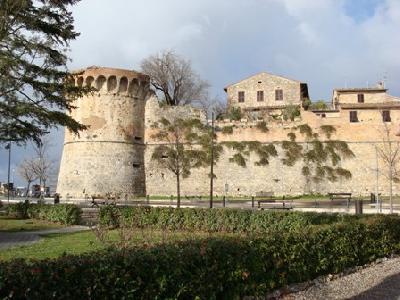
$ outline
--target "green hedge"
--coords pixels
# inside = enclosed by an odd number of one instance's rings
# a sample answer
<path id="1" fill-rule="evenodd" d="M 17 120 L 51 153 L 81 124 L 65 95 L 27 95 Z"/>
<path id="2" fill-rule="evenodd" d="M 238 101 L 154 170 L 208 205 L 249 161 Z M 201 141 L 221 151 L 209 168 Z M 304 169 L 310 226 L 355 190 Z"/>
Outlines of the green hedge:
<path id="1" fill-rule="evenodd" d="M 349 267 L 364 264 L 392 253 L 400 253 L 400 218 L 391 216 L 383 217 L 379 216 L 353 222 L 315 227 L 307 227 L 302 230 L 287 232 L 276 232 L 272 234 L 239 236 L 235 238 L 216 238 L 167 244 L 148 248 L 106 251 L 78 256 L 67 256 L 54 260 L 36 261 L 28 263 L 21 260 L 0 264 L 0 298 L 31 299 L 226 299 L 239 299 L 247 295 L 263 297 L 267 292 L 293 282 L 302 282 L 323 274 L 339 272 Z"/>
<path id="2" fill-rule="evenodd" d="M 134 207 L 122 208 L 118 208 L 114 206 L 107 206 L 100 209 L 99 219 L 100 225 L 117 226 L 121 223 L 130 224 L 136 227 L 148 227 L 159 229 L 214 232 L 262 232 L 274 230 L 284 230 L 288 231 L 300 229 L 306 226 L 329 224 L 341 222 L 348 222 L 362 218 L 366 218 L 364 215 L 359 217 L 342 214 L 314 213 L 309 213 L 288 211 L 275 211 L 269 210 L 261 211 L 257 211 L 234 209 L 203 209 L 183 208 L 179 209 L 171 208 Z"/>
<path id="3" fill-rule="evenodd" d="M 56 222 L 67 225 L 79 224 L 81 216 L 82 210 L 78 206 L 70 204 L 44 205 L 46 204 L 30 204 L 27 202 L 21 202 L 16 204 L 12 204 L 8 206 L 8 214 L 13 215 L 19 218 L 29 218 L 45 220 L 53 222 Z"/>

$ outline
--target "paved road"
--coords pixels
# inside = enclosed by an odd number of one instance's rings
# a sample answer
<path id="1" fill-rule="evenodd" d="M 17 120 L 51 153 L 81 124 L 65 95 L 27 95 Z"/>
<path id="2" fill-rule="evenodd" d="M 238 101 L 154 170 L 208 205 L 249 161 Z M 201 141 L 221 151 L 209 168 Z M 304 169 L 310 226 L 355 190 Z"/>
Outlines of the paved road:
<path id="1" fill-rule="evenodd" d="M 90 228 L 86 226 L 71 226 L 57 229 L 53 229 L 37 231 L 17 232 L 0 232 L 0 249 L 4 249 L 13 247 L 18 246 L 29 245 L 39 241 L 43 235 L 51 234 L 56 233 L 69 233 L 87 230 Z"/>

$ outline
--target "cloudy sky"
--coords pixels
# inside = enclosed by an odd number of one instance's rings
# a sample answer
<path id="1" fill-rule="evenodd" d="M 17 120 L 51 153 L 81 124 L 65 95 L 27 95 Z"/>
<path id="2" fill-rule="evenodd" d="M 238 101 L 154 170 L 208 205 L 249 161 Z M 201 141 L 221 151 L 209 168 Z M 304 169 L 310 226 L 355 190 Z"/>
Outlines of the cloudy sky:
<path id="1" fill-rule="evenodd" d="M 210 83 L 212 94 L 224 99 L 223 86 L 261 71 L 265 71 L 307 82 L 312 100 L 330 99 L 333 87 L 363 87 L 384 79 L 391 94 L 400 96 L 400 60 L 398 55 L 400 47 L 400 0 L 195 0 L 190 1 L 180 0 L 84 0 L 73 8 L 76 28 L 82 35 L 71 44 L 71 69 L 94 65 L 132 69 L 138 69 L 142 59 L 163 49 L 171 49 L 191 60 L 195 70 Z M 63 132 L 59 131 L 52 133 L 53 145 L 52 158 L 58 161 L 61 155 Z M 7 151 L 0 150 L 0 181 L 6 181 Z M 30 155 L 29 149 L 20 148 L 13 152 L 12 170 L 20 159 Z"/>

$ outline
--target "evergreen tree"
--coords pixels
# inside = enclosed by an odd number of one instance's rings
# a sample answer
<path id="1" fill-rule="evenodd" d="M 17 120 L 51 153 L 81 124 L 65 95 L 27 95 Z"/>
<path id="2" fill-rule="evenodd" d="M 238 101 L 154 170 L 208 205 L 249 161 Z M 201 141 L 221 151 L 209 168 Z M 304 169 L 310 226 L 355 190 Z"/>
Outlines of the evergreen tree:
<path id="1" fill-rule="evenodd" d="M 69 9 L 80 0 L 0 0 L 0 142 L 11 141 L 23 142 L 29 140 L 33 140 L 39 143 L 41 135 L 48 129 L 61 125 L 76 133 L 86 128 L 65 113 L 73 108 L 72 102 L 77 98 L 88 92 L 87 88 L 75 87 L 66 67 L 69 42 L 79 35 L 74 29 L 72 15 Z"/>

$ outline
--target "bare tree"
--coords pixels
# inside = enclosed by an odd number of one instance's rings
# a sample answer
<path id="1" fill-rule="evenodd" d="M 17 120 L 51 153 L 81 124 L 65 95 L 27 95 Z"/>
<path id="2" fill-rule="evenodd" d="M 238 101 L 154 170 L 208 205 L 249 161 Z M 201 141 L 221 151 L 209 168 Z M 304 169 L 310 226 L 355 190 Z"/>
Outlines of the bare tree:
<path id="1" fill-rule="evenodd" d="M 185 105 L 205 98 L 209 85 L 206 81 L 202 80 L 193 70 L 190 61 L 183 58 L 171 51 L 164 51 L 156 55 L 153 55 L 143 60 L 141 64 L 142 72 L 150 76 L 152 86 L 163 96 L 162 98 L 167 104 L 172 106 L 177 105 Z"/>
<path id="2" fill-rule="evenodd" d="M 19 165 L 17 169 L 17 172 L 20 177 L 24 179 L 27 183 L 27 187 L 26 191 L 25 196 L 27 196 L 30 189 L 30 187 L 31 183 L 38 179 L 38 178 L 35 171 L 35 162 L 31 160 L 24 159 Z"/>
<path id="3" fill-rule="evenodd" d="M 211 162 L 215 165 L 220 156 L 223 148 L 219 145 L 215 145 L 213 149 L 213 155 L 211 155 L 210 147 L 212 136 L 209 127 L 201 123 L 199 119 L 183 119 L 178 117 L 171 120 L 163 118 L 153 127 L 159 130 L 151 137 L 161 142 L 154 150 L 151 158 L 155 160 L 159 167 L 168 170 L 174 174 L 176 178 L 177 196 L 177 207 L 180 208 L 180 191 L 181 179 L 189 177 L 193 169 L 210 166 Z"/>
<path id="4" fill-rule="evenodd" d="M 393 182 L 400 182 L 400 176 L 399 172 L 400 162 L 400 145 L 398 141 L 393 141 L 391 138 L 391 128 L 386 124 L 388 123 L 383 122 L 383 129 L 381 133 L 382 141 L 382 145 L 376 147 L 379 157 L 382 159 L 385 170 L 381 173 L 389 180 L 389 195 L 390 209 L 390 213 L 393 213 Z"/>
<path id="5" fill-rule="evenodd" d="M 46 187 L 46 183 L 51 175 L 53 168 L 53 161 L 49 158 L 48 153 L 50 146 L 51 146 L 48 140 L 44 139 L 38 145 L 34 143 L 34 152 L 36 153 L 36 157 L 33 164 L 33 168 L 34 172 L 39 180 L 40 187 L 45 191 Z"/>

